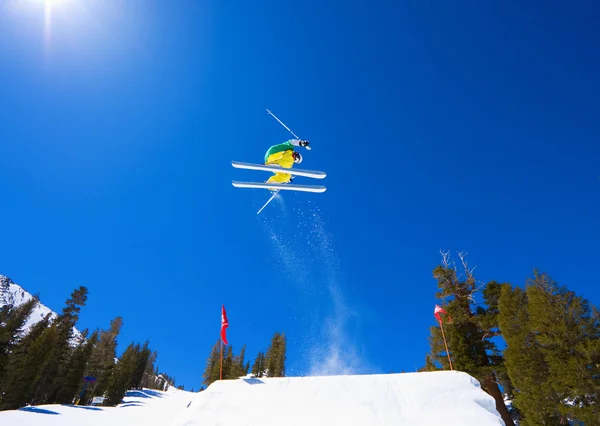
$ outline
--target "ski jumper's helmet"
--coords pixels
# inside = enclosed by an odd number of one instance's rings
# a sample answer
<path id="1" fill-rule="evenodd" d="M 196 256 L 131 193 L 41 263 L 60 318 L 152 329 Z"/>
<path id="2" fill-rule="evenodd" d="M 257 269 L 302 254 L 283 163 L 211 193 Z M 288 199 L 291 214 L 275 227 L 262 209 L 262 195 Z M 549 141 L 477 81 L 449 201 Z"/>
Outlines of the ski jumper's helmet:
<path id="1" fill-rule="evenodd" d="M 294 152 L 293 155 L 294 159 L 294 163 L 299 164 L 301 163 L 303 159 L 301 154 L 298 152 Z"/>

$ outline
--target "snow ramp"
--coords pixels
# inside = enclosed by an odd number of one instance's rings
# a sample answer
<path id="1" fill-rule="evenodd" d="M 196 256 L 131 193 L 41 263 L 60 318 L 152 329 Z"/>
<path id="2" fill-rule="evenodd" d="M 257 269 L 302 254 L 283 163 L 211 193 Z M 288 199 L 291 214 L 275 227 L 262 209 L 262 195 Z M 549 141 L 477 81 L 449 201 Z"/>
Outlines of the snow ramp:
<path id="1" fill-rule="evenodd" d="M 246 378 L 218 381 L 212 384 L 204 391 L 196 395 L 182 414 L 171 426 L 277 426 L 387 425 L 428 426 L 432 425 L 457 426 L 470 426 L 505 425 L 495 408 L 494 399 L 482 390 L 478 381 L 466 373 L 453 371 L 343 376 L 270 378 Z"/>

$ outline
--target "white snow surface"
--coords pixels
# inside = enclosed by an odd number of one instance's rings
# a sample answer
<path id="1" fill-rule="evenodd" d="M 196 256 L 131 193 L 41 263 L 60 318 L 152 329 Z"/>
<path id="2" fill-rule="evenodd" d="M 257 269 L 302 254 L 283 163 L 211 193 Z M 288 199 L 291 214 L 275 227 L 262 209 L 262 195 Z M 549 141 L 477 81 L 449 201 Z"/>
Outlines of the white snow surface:
<path id="1" fill-rule="evenodd" d="M 479 381 L 462 372 L 443 371 L 415 373 L 309 377 L 265 378 L 244 378 L 215 382 L 200 394 L 172 389 L 166 392 L 147 390 L 129 391 L 122 405 L 115 407 L 80 407 L 53 405 L 30 407 L 15 411 L 0 412 L 0 425 L 63 426 L 128 426 L 133 425 L 156 426 L 306 426 L 359 425 L 364 426 L 393 425 L 428 426 L 433 425 L 456 426 L 472 426 L 505 425 L 496 411 L 493 398 L 480 389 Z"/>
<path id="2" fill-rule="evenodd" d="M 184 410 L 191 400 L 196 394 L 172 388 L 166 392 L 146 389 L 128 391 L 123 403 L 115 407 L 78 406 L 64 405 L 44 405 L 25 407 L 19 410 L 5 411 L 0 411 L 0 425 L 5 426 L 129 426 L 139 425 L 148 426 L 170 425 L 173 420 L 173 416 Z"/>

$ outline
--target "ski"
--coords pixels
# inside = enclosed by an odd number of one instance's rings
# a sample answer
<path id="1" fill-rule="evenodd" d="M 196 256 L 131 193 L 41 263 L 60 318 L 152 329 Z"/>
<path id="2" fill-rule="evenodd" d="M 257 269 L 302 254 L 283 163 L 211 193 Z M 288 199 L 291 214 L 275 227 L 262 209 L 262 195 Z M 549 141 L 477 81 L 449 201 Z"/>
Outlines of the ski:
<path id="1" fill-rule="evenodd" d="M 262 189 L 283 190 L 298 191 L 303 192 L 322 193 L 326 191 L 326 187 L 318 185 L 285 184 L 277 183 L 255 182 L 249 182 L 233 181 L 232 184 L 234 187 L 241 188 L 255 188 Z"/>
<path id="2" fill-rule="evenodd" d="M 308 178 L 322 179 L 326 177 L 326 173 L 322 171 L 311 170 L 295 169 L 287 169 L 277 165 L 256 164 L 234 161 L 232 161 L 232 165 L 234 168 L 256 170 L 273 172 L 274 173 L 284 173 L 291 174 L 295 176 L 310 177 Z"/>

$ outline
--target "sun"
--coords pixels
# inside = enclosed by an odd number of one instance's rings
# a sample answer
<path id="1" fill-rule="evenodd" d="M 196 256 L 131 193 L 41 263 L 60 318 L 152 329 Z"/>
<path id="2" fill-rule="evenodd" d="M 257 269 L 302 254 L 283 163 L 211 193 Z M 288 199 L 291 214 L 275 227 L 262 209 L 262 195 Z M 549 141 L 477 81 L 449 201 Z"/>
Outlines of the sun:
<path id="1" fill-rule="evenodd" d="M 45 6 L 47 8 L 61 5 L 67 2 L 67 0 L 25 0 L 27 1 L 31 4 L 37 4 Z"/>
<path id="2" fill-rule="evenodd" d="M 52 42 L 55 25 L 59 25 L 67 19 L 71 11 L 71 7 L 76 5 L 77 0 L 0 0 L 0 5 L 4 2 L 9 1 L 29 11 L 34 16 L 40 16 L 43 21 L 43 35 L 44 51 L 47 56 L 51 53 Z"/>

